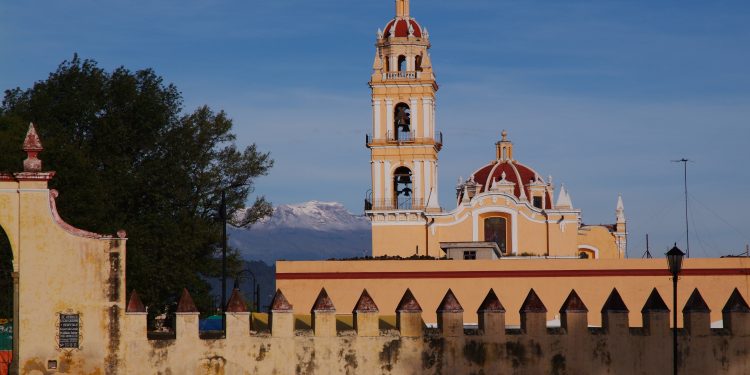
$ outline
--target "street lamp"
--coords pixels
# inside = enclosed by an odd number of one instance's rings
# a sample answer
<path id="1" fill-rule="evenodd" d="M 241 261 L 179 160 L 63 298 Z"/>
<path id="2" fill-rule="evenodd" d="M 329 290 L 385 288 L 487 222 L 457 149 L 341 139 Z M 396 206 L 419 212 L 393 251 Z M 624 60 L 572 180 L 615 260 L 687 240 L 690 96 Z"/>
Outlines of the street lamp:
<path id="1" fill-rule="evenodd" d="M 221 290 L 221 298 L 222 328 L 226 331 L 226 322 L 225 318 L 226 306 L 226 283 L 227 261 L 227 233 L 226 228 L 227 224 L 226 195 L 224 188 L 221 192 L 220 218 L 222 222 L 222 267 Z"/>
<path id="2" fill-rule="evenodd" d="M 665 254 L 667 259 L 669 270 L 672 274 L 673 286 L 673 373 L 677 375 L 678 372 L 677 349 L 677 291 L 678 275 L 681 271 L 683 258 L 685 254 L 676 245 Z"/>
<path id="3" fill-rule="evenodd" d="M 255 312 L 259 312 L 259 290 L 260 286 L 256 278 L 255 274 L 249 269 L 244 269 L 235 274 L 234 289 L 240 290 L 241 279 L 246 278 L 248 276 L 243 276 L 244 272 L 249 274 L 253 284 L 253 306 L 254 306 L 252 310 Z"/>

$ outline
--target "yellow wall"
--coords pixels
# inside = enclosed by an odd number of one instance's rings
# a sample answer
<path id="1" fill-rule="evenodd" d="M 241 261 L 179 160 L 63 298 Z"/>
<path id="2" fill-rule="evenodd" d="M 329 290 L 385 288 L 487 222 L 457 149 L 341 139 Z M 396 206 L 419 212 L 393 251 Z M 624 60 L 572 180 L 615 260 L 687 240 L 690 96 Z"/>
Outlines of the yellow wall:
<path id="1" fill-rule="evenodd" d="M 37 368 L 46 369 L 48 359 L 62 361 L 65 357 L 71 372 L 87 373 L 104 370 L 107 364 L 116 363 L 119 355 L 120 319 L 124 309 L 125 239 L 98 235 L 78 230 L 56 219 L 53 201 L 54 192 L 47 190 L 46 179 L 40 181 L 0 181 L 0 224 L 10 239 L 14 256 L 14 265 L 17 275 L 14 334 L 19 338 L 14 341 L 17 363 L 23 374 Z M 59 313 L 80 313 L 80 345 L 84 350 L 61 351 L 58 347 L 56 326 Z"/>
<path id="2" fill-rule="evenodd" d="M 428 238 L 431 256 L 440 257 L 444 255 L 439 246 L 440 242 L 484 241 L 484 219 L 495 216 L 501 216 L 507 218 L 507 247 L 516 255 L 531 255 L 561 257 L 578 257 L 579 248 L 595 249 L 598 259 L 620 258 L 620 253 L 616 246 L 614 234 L 603 226 L 588 226 L 583 230 L 579 230 L 580 210 L 542 210 L 532 207 L 526 202 L 521 202 L 514 196 L 497 192 L 490 192 L 477 195 L 468 203 L 460 205 L 451 212 L 432 213 L 420 211 L 407 211 L 369 212 L 372 223 L 373 256 L 398 255 L 404 257 L 413 255 L 417 246 L 424 250 L 424 224 L 428 226 Z"/>
<path id="3" fill-rule="evenodd" d="M 670 306 L 671 281 L 666 272 L 666 261 L 662 259 L 583 260 L 575 259 L 506 259 L 502 260 L 366 261 L 347 261 L 277 262 L 277 285 L 294 305 L 295 311 L 301 313 L 309 311 L 319 290 L 325 287 L 336 306 L 347 312 L 353 307 L 362 289 L 367 289 L 382 311 L 393 311 L 406 288 L 410 288 L 423 308 L 426 321 L 435 323 L 435 311 L 445 292 L 450 288 L 467 311 L 474 312 L 492 287 L 508 312 L 507 317 L 509 324 L 519 324 L 518 309 L 530 288 L 534 288 L 548 308 L 547 320 L 555 319 L 558 310 L 571 289 L 575 289 L 588 306 L 601 306 L 613 288 L 617 288 L 631 312 L 639 312 L 651 289 L 656 287 Z M 680 279 L 678 305 L 682 306 L 694 288 L 699 288 L 711 309 L 711 321 L 721 320 L 721 309 L 735 287 L 744 295 L 750 295 L 750 259 L 742 258 L 721 259 L 686 259 L 684 263 L 685 273 Z M 689 275 L 703 269 L 710 273 L 735 272 L 728 275 Z M 641 323 L 639 314 L 630 314 L 631 325 L 638 327 Z M 589 320 L 597 326 L 601 319 L 593 313 Z M 592 273 L 615 274 L 606 276 L 587 276 Z M 495 272 L 494 276 L 485 276 L 484 272 Z M 564 270 L 566 276 L 554 275 Z"/>

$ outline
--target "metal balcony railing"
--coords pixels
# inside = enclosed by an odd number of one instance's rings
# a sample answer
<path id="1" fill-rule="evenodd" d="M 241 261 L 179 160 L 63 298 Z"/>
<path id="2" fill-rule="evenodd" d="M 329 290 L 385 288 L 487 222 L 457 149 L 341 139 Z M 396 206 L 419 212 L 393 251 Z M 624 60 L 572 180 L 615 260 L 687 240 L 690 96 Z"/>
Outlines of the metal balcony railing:
<path id="1" fill-rule="evenodd" d="M 383 74 L 385 80 L 395 80 L 410 79 L 414 79 L 419 78 L 420 72 L 412 71 L 400 71 L 396 72 L 387 72 Z"/>
<path id="2" fill-rule="evenodd" d="M 424 199 L 417 199 L 410 197 L 404 197 L 385 199 L 373 199 L 368 196 L 365 200 L 365 211 L 380 210 L 422 210 L 426 207 Z"/>
<path id="3" fill-rule="evenodd" d="M 366 134 L 365 145 L 368 147 L 379 144 L 387 144 L 416 143 L 433 143 L 439 150 L 443 144 L 443 135 L 441 131 L 433 137 L 416 137 L 415 132 L 397 132 L 387 131 L 385 139 L 379 138 L 374 138 L 371 134 Z"/>

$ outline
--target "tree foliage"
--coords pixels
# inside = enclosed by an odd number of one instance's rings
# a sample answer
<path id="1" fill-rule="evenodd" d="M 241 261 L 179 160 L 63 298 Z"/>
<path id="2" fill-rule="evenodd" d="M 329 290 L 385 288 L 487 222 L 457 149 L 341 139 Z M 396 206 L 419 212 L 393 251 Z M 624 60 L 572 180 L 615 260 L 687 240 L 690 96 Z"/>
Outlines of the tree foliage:
<path id="1" fill-rule="evenodd" d="M 45 149 L 41 156 L 45 170 L 54 170 L 58 173 L 49 185 L 60 191 L 58 206 L 62 217 L 75 226 L 100 233 L 113 233 L 120 229 L 127 230 L 127 288 L 137 289 L 146 303 L 157 308 L 187 286 L 200 308 L 206 309 L 212 303 L 205 277 L 218 275 L 220 271 L 217 258 L 221 232 L 219 217 L 221 192 L 225 190 L 228 213 L 242 225 L 248 226 L 270 212 L 271 206 L 262 196 L 241 216 L 234 213 L 241 209 L 254 189 L 254 179 L 267 173 L 273 163 L 268 153 L 260 152 L 254 144 L 242 150 L 236 148 L 231 119 L 224 113 L 204 106 L 183 114 L 181 94 L 174 85 L 165 83 L 151 68 L 133 72 L 121 66 L 108 73 L 92 60 L 82 60 L 76 55 L 72 60 L 63 62 L 46 80 L 35 83 L 32 88 L 7 90 L 0 110 L 0 170 L 19 171 L 24 155 L 19 150 L 28 122 L 35 122 Z"/>

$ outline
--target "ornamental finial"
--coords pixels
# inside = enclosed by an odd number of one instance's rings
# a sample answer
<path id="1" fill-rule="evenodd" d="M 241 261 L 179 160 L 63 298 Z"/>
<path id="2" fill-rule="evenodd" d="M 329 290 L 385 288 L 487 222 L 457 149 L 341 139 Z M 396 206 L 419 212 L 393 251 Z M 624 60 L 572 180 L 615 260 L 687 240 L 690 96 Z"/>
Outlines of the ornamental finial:
<path id="1" fill-rule="evenodd" d="M 30 123 L 26 136 L 23 143 L 22 150 L 27 153 L 27 159 L 24 160 L 23 164 L 25 172 L 41 172 L 42 168 L 42 162 L 37 157 L 39 152 L 43 151 L 42 145 L 36 130 L 34 124 Z"/>

